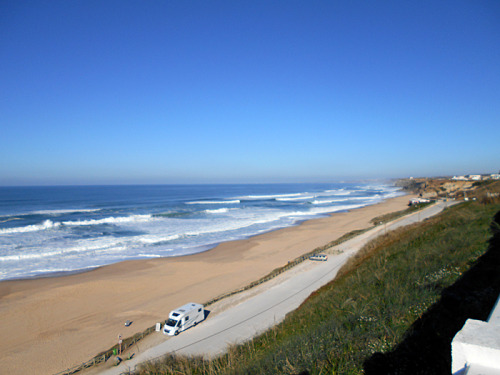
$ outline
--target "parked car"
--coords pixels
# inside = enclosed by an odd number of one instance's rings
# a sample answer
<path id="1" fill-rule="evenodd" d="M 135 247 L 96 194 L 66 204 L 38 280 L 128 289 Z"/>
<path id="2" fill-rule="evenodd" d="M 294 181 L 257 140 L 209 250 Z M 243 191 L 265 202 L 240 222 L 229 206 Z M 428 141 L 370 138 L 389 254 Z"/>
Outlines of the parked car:
<path id="1" fill-rule="evenodd" d="M 310 256 L 309 259 L 315 261 L 327 261 L 328 258 L 326 254 L 314 254 Z"/>

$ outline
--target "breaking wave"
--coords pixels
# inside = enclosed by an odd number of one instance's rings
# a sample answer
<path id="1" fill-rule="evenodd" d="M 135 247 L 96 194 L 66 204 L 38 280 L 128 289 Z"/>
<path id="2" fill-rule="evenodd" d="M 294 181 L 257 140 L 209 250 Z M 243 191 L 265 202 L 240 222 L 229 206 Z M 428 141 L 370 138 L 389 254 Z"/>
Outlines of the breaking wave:
<path id="1" fill-rule="evenodd" d="M 20 227 L 0 229 L 0 234 L 1 234 L 24 233 L 44 230 L 55 229 L 60 227 L 62 223 L 56 222 L 55 223 L 50 220 L 45 220 L 43 223 L 31 225 Z"/>
<path id="2" fill-rule="evenodd" d="M 401 194 L 396 188 L 385 186 L 344 184 L 319 186 L 312 184 L 287 185 L 282 188 L 278 185 L 244 186 L 218 186 L 217 191 L 200 186 L 186 188 L 182 186 L 139 187 L 93 188 L 100 194 L 88 198 L 86 194 L 88 188 L 68 188 L 68 195 L 62 203 L 61 197 L 49 190 L 47 202 L 38 203 L 39 196 L 34 196 L 34 203 L 13 205 L 0 215 L 0 280 L 57 272 L 63 272 L 87 269 L 128 259 L 165 257 L 182 255 L 204 251 L 222 242 L 244 238 L 268 231 L 293 225 L 301 221 L 339 211 L 348 210 L 372 204 L 383 199 Z M 117 190 L 128 194 L 115 196 Z M 83 198 L 76 193 L 84 191 Z M 91 208 L 74 209 L 79 206 Z"/>
<path id="3" fill-rule="evenodd" d="M 72 221 L 54 222 L 52 220 L 48 219 L 41 223 L 37 224 L 20 227 L 0 229 L 0 234 L 24 233 L 55 229 L 61 228 L 63 226 L 85 226 L 105 224 L 116 224 L 136 222 L 145 222 L 152 219 L 152 215 L 131 215 L 133 216 L 119 217 L 111 217 L 100 219 L 96 219 Z"/>
<path id="4" fill-rule="evenodd" d="M 144 222 L 148 221 L 152 219 L 152 215 L 148 214 L 146 215 L 134 215 L 122 217 L 110 217 L 102 219 L 79 220 L 77 221 L 65 221 L 61 223 L 67 226 L 86 226 L 90 225 L 111 224 L 115 224 L 135 222 Z"/>
<path id="5" fill-rule="evenodd" d="M 311 203 L 315 205 L 329 204 L 334 203 L 350 201 L 362 200 L 363 201 L 373 201 L 381 198 L 377 195 L 378 196 L 368 197 L 360 197 L 340 198 L 329 199 L 315 200 L 311 202 Z"/>
<path id="6" fill-rule="evenodd" d="M 291 194 L 282 194 L 262 195 L 249 195 L 241 197 L 240 198 L 240 199 L 245 200 L 268 200 L 281 198 L 285 198 L 296 197 L 302 195 L 302 193 L 295 193 Z"/>
<path id="7" fill-rule="evenodd" d="M 240 203 L 240 200 L 238 199 L 234 200 L 216 201 L 208 201 L 210 200 L 204 201 L 198 201 L 186 202 L 186 204 L 236 204 Z"/>
<path id="8" fill-rule="evenodd" d="M 307 196 L 296 197 L 280 198 L 276 198 L 276 201 L 290 201 L 307 200 L 312 199 L 315 197 L 313 196 L 308 195 L 310 196 L 305 195 Z"/>
<path id="9" fill-rule="evenodd" d="M 230 211 L 232 209 L 226 208 L 222 208 L 218 209 L 210 209 L 204 210 L 205 213 L 218 214 L 222 213 L 226 213 Z"/>
<path id="10" fill-rule="evenodd" d="M 39 210 L 24 214 L 25 215 L 57 215 L 64 214 L 81 213 L 96 212 L 102 210 L 98 208 L 95 209 L 67 209 L 45 210 Z"/>

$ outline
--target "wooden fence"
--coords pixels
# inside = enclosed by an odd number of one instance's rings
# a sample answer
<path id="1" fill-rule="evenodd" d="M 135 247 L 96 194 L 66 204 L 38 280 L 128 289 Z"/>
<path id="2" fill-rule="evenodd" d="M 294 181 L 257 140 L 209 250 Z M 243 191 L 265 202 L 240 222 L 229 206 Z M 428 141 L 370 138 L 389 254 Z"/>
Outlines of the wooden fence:
<path id="1" fill-rule="evenodd" d="M 74 374 L 80 371 L 85 369 L 105 362 L 114 355 L 118 354 L 119 347 L 117 343 L 116 345 L 106 351 L 101 353 L 94 357 L 90 360 L 86 362 L 63 371 L 54 375 L 69 375 Z M 122 352 L 141 340 L 152 332 L 157 328 L 153 326 L 148 328 L 144 331 L 136 334 L 131 337 L 125 338 L 121 344 L 121 348 Z"/>

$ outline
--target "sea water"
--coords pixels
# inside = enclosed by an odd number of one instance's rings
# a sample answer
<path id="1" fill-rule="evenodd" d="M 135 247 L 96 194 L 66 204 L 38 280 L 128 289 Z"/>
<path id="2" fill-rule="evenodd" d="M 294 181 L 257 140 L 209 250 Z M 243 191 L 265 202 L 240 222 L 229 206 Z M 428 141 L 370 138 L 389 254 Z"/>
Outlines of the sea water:
<path id="1" fill-rule="evenodd" d="M 85 270 L 125 260 L 178 256 L 205 251 L 225 241 L 247 238 L 260 233 L 294 225 L 302 221 L 335 212 L 344 211 L 376 203 L 402 193 L 389 183 L 331 183 L 327 184 L 170 185 L 132 186 L 0 187 L 0 280 L 24 278 Z"/>

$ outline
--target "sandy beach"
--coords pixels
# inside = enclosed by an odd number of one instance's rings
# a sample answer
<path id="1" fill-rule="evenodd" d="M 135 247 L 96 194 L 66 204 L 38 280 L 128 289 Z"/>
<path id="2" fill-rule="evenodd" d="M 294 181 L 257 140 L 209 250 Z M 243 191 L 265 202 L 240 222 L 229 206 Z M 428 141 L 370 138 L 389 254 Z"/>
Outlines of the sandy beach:
<path id="1" fill-rule="evenodd" d="M 188 302 L 204 302 L 222 294 L 244 286 L 301 255 L 340 237 L 353 230 L 371 227 L 370 219 L 382 214 L 401 210 L 407 207 L 408 196 L 401 196 L 378 204 L 305 222 L 297 226 L 278 230 L 253 237 L 249 239 L 224 243 L 211 250 L 193 255 L 180 257 L 122 262 L 87 272 L 67 276 L 0 282 L 0 335 L 3 339 L 0 344 L 0 361 L 3 372 L 11 374 L 54 374 L 90 359 L 100 352 L 108 349 L 116 343 L 118 334 L 127 337 L 143 330 L 166 318 L 171 309 Z M 134 321 L 130 327 L 123 327 L 126 320 Z"/>

